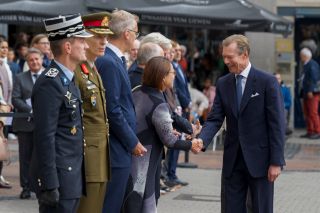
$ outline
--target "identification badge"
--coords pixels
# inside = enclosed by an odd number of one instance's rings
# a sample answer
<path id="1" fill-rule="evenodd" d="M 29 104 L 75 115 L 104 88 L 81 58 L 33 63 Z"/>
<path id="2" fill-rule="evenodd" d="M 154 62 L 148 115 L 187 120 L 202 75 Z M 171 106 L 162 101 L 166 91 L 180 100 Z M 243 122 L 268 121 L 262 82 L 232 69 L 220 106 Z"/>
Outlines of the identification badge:
<path id="1" fill-rule="evenodd" d="M 96 100 L 97 98 L 95 94 L 92 94 L 91 97 L 91 103 L 94 108 L 96 105 Z"/>
<path id="2" fill-rule="evenodd" d="M 75 135 L 77 131 L 76 126 L 74 126 L 70 129 L 72 130 L 70 131 L 72 135 Z"/>

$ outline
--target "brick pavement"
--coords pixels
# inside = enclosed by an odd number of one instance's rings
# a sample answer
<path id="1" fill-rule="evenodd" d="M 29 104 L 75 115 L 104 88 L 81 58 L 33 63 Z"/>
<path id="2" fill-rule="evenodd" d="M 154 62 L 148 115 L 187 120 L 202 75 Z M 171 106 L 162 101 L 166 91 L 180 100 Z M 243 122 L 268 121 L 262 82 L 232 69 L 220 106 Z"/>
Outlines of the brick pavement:
<path id="1" fill-rule="evenodd" d="M 313 141 L 305 139 L 301 139 L 297 136 L 303 133 L 297 130 L 287 141 L 285 153 L 287 165 L 284 171 L 277 182 L 275 189 L 275 213 L 320 213 L 320 140 Z M 158 212 L 161 213 L 181 212 L 196 213 L 205 213 L 220 212 L 220 170 L 222 162 L 222 150 L 212 151 L 208 150 L 207 152 L 196 155 L 190 154 L 190 162 L 197 164 L 200 169 L 178 169 L 178 174 L 181 179 L 188 181 L 190 185 L 182 188 L 174 192 L 168 193 L 160 198 Z M 27 213 L 37 212 L 37 204 L 34 197 L 30 200 L 23 201 L 19 200 L 18 196 L 20 192 L 18 171 L 17 152 L 17 141 L 10 141 L 10 146 L 13 151 L 13 163 L 5 168 L 3 172 L 5 176 L 12 183 L 13 188 L 9 190 L 4 189 L 0 189 L 0 213 L 16 213 L 29 212 Z M 183 153 L 180 157 L 180 161 L 183 161 Z"/>

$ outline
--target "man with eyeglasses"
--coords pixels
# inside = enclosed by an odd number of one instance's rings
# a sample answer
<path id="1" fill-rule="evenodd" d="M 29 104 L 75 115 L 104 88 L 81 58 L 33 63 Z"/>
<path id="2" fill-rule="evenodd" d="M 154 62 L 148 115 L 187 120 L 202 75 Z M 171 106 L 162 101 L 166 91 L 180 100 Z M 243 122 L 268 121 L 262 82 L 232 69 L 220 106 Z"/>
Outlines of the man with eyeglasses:
<path id="1" fill-rule="evenodd" d="M 96 66 L 101 76 L 106 92 L 106 105 L 110 131 L 109 141 L 110 143 L 111 170 L 112 177 L 107 186 L 107 190 L 104 202 L 103 212 L 114 213 L 119 213 L 123 202 L 125 191 L 131 168 L 131 158 L 132 154 L 136 156 L 143 156 L 147 151 L 139 141 L 135 133 L 136 127 L 136 122 L 135 111 L 132 98 L 131 87 L 127 71 L 126 62 L 124 55 L 125 52 L 129 52 L 134 42 L 138 35 L 138 17 L 123 10 L 114 10 L 109 25 L 110 30 L 115 34 L 107 36 L 109 42 L 105 51 L 105 55 L 96 60 Z"/>

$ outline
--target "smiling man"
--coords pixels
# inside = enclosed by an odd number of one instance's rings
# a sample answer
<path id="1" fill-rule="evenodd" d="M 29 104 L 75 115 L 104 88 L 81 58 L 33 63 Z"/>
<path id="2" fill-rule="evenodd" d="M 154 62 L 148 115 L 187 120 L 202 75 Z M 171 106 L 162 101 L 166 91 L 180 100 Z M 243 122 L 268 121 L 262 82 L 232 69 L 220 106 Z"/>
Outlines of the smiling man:
<path id="1" fill-rule="evenodd" d="M 242 213 L 247 212 L 246 207 L 246 200 L 248 188 L 250 189 L 252 201 L 253 212 L 266 213 L 273 213 L 274 182 L 281 173 L 281 167 L 285 165 L 284 154 L 284 138 L 285 132 L 283 103 L 279 84 L 276 79 L 272 75 L 254 68 L 249 61 L 250 47 L 248 39 L 242 35 L 232 35 L 223 40 L 223 50 L 222 54 L 224 61 L 228 68 L 230 73 L 225 76 L 220 78 L 217 83 L 216 95 L 212 109 L 203 127 L 199 137 L 204 143 L 204 150 L 208 146 L 226 118 L 227 131 L 224 143 L 223 170 L 223 187 L 225 191 L 225 213 Z"/>

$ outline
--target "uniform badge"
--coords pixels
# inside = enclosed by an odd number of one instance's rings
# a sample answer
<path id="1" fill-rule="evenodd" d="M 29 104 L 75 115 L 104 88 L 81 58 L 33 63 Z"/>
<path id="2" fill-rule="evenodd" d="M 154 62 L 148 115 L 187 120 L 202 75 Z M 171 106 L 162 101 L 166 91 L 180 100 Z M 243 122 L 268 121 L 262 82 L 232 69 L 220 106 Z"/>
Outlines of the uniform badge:
<path id="1" fill-rule="evenodd" d="M 69 84 L 69 80 L 65 77 L 61 77 L 62 82 L 64 86 L 68 86 Z"/>
<path id="2" fill-rule="evenodd" d="M 96 100 L 97 98 L 95 94 L 92 94 L 91 97 L 91 103 L 94 108 L 96 105 Z"/>
<path id="3" fill-rule="evenodd" d="M 55 68 L 50 68 L 46 74 L 45 75 L 52 78 L 57 76 L 59 72 L 60 71 Z"/>
<path id="4" fill-rule="evenodd" d="M 83 73 L 87 75 L 89 74 L 89 72 L 85 64 L 83 64 L 85 63 L 81 64 L 81 68 Z"/>
<path id="5" fill-rule="evenodd" d="M 74 135 L 75 135 L 77 131 L 76 126 L 73 126 L 70 131 L 71 134 Z"/>
<path id="6" fill-rule="evenodd" d="M 68 91 L 67 92 L 65 96 L 68 100 L 70 103 L 71 99 L 72 93 Z"/>

